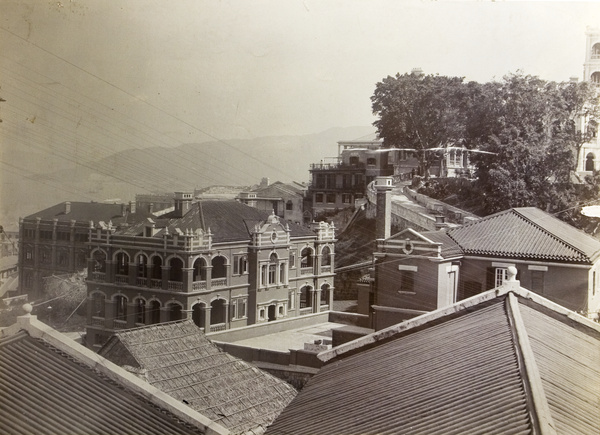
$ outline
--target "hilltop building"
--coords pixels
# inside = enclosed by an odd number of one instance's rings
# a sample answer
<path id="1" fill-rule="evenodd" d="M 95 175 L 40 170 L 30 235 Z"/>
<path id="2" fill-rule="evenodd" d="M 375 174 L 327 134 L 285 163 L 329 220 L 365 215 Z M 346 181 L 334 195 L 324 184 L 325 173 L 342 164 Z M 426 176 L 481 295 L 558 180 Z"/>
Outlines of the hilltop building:
<path id="1" fill-rule="evenodd" d="M 311 164 L 310 170 L 311 180 L 307 194 L 308 199 L 312 202 L 313 219 L 324 213 L 346 208 L 353 208 L 356 202 L 364 198 L 368 184 L 378 176 L 393 175 L 393 165 L 388 159 L 390 152 L 382 149 L 382 140 L 372 138 L 372 140 L 356 141 L 338 141 L 338 157 L 324 160 L 319 163 Z"/>
<path id="2" fill-rule="evenodd" d="M 600 392 L 595 381 L 600 375 L 600 328 L 598 324 L 522 288 L 517 281 L 510 280 L 500 287 L 453 305 L 390 327 L 320 353 L 319 357 L 325 364 L 267 430 L 268 435 L 291 434 L 445 434 L 456 433 L 483 434 L 499 433 L 513 435 L 528 433 L 543 434 L 600 434 L 600 421 L 597 417 Z"/>
<path id="3" fill-rule="evenodd" d="M 306 219 L 304 215 L 305 186 L 297 183 L 283 183 L 278 181 L 271 184 L 268 178 L 263 178 L 260 185 L 254 189 L 241 192 L 236 199 L 245 204 L 258 209 L 274 213 L 278 217 L 282 218 L 291 223 L 300 224 L 302 223 L 309 224 L 312 220 L 310 215 Z"/>
<path id="4" fill-rule="evenodd" d="M 586 33 L 586 47 L 584 67 L 584 80 L 600 86 L 600 28 L 594 28 L 588 27 Z M 596 125 L 596 129 L 592 132 L 593 136 L 591 141 L 583 145 L 578 156 L 577 172 L 584 175 L 587 173 L 590 174 L 595 170 L 600 170 L 600 141 L 598 137 L 598 129 Z M 588 119 L 580 119 L 580 128 L 584 128 L 588 121 Z"/>
<path id="5" fill-rule="evenodd" d="M 143 219 L 131 224 L 115 225 L 109 222 L 95 222 L 90 230 L 90 256 L 88 262 L 88 308 L 87 345 L 98 350 L 115 330 L 182 319 L 190 316 L 207 333 L 329 310 L 332 304 L 333 292 L 335 234 L 333 225 L 318 222 L 310 228 L 288 223 L 277 216 L 235 201 L 193 201 L 192 193 L 176 192 L 174 212 L 158 217 Z"/>
<path id="6" fill-rule="evenodd" d="M 600 241 L 545 212 L 533 207 L 508 209 L 465 225 L 438 231 L 416 231 L 410 228 L 390 236 L 384 213 L 378 212 L 378 225 L 382 228 L 374 258 L 374 293 L 370 299 L 374 328 L 379 329 L 428 311 L 442 308 L 500 285 L 506 280 L 509 267 L 515 267 L 524 286 L 554 302 L 597 320 L 600 307 Z M 384 189 L 380 189 L 379 198 L 390 194 Z"/>

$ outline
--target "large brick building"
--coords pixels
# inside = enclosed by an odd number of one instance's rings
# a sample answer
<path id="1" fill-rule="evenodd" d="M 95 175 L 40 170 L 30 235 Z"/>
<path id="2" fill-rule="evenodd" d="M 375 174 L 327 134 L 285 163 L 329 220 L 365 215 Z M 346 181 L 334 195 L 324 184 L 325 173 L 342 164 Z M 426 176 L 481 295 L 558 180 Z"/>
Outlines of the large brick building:
<path id="1" fill-rule="evenodd" d="M 89 234 L 90 221 L 101 221 L 117 223 L 126 220 L 129 213 L 129 207 L 124 204 L 110 204 L 90 202 L 63 202 L 28 216 L 20 220 L 19 229 L 19 293 L 28 295 L 31 301 L 43 295 L 43 278 L 55 274 L 61 274 L 72 273 L 83 270 L 87 265 L 87 245 Z"/>
<path id="2" fill-rule="evenodd" d="M 313 224 L 313 229 L 288 223 L 277 216 L 235 201 L 205 201 L 193 202 L 191 193 L 178 192 L 175 196 L 175 209 L 171 213 L 119 226 L 105 222 L 95 222 L 90 237 L 90 256 L 88 262 L 88 314 L 87 345 L 98 349 L 115 330 L 191 317 L 197 325 L 211 332 L 328 310 L 332 303 L 333 291 L 335 234 L 333 226 L 326 223 Z"/>

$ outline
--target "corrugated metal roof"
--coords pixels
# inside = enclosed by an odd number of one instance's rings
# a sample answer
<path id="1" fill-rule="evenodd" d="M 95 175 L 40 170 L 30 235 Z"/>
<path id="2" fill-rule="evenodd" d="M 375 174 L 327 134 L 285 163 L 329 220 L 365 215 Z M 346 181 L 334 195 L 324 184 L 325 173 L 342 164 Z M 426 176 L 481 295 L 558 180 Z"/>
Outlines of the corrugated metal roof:
<path id="1" fill-rule="evenodd" d="M 506 316 L 504 304 L 500 301 L 494 305 L 386 343 L 328 365 L 312 378 L 297 397 L 268 430 L 268 434 L 398 434 L 503 433 L 531 433 L 531 424 L 527 409 L 527 399 L 521 378 L 510 326 Z"/>
<path id="2" fill-rule="evenodd" d="M 155 325 L 117 332 L 98 353 L 119 365 L 130 364 L 133 359 L 149 383 L 178 400 L 184 401 L 192 408 L 229 429 L 233 434 L 266 428 L 296 395 L 296 390 L 289 384 L 257 368 L 222 351 L 208 339 L 191 320 Z"/>
<path id="3" fill-rule="evenodd" d="M 549 214 L 534 208 L 515 208 L 486 217 L 479 221 L 461 227 L 448 230 L 448 235 L 461 247 L 465 254 L 511 258 L 520 258 L 585 263 L 592 263 L 600 253 L 600 241 L 572 227 Z"/>
<path id="4" fill-rule="evenodd" d="M 600 329 L 597 325 L 518 286 L 514 281 L 505 286 L 463 301 L 451 307 L 426 314 L 343 345 L 319 355 L 326 363 L 268 429 L 267 434 L 452 434 L 599 433 L 598 405 L 600 397 L 597 381 L 600 377 Z"/>
<path id="5" fill-rule="evenodd" d="M 521 305 L 520 310 L 529 338 L 556 429 L 559 434 L 600 434 L 600 344 L 598 338 L 557 319 L 548 316 L 527 306 Z"/>
<path id="6" fill-rule="evenodd" d="M 170 414 L 120 386 L 86 366 L 75 361 L 56 349 L 22 331 L 0 341 L 0 433 L 7 434 L 25 433 L 32 434 L 134 434 L 183 434 L 202 433 L 199 429 L 184 424 Z"/>

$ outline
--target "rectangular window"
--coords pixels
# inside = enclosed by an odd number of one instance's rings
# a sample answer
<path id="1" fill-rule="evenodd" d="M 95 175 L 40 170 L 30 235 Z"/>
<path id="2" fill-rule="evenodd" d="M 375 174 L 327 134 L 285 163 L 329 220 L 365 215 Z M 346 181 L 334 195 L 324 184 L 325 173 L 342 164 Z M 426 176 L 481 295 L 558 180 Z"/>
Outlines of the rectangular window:
<path id="1" fill-rule="evenodd" d="M 294 309 L 295 307 L 295 290 L 293 290 L 289 292 L 288 299 L 288 305 L 289 309 Z"/>
<path id="2" fill-rule="evenodd" d="M 541 271 L 532 270 L 531 273 L 531 290 L 539 294 L 543 294 L 544 292 L 544 273 L 545 272 Z"/>
<path id="3" fill-rule="evenodd" d="M 270 265 L 269 266 L 268 279 L 268 283 L 271 284 L 275 284 L 276 282 L 276 276 L 277 266 L 274 264 Z"/>
<path id="4" fill-rule="evenodd" d="M 501 286 L 508 278 L 508 269 L 506 268 L 496 268 L 495 271 L 495 287 Z"/>
<path id="5" fill-rule="evenodd" d="M 296 253 L 292 251 L 290 251 L 289 256 L 289 267 L 291 268 L 295 268 L 296 266 Z"/>
<path id="6" fill-rule="evenodd" d="M 323 193 L 316 193 L 315 196 L 315 202 L 318 203 L 323 203 L 323 197 L 324 197 Z"/>
<path id="7" fill-rule="evenodd" d="M 401 273 L 400 286 L 400 291 L 404 293 L 414 293 L 415 291 L 414 284 L 414 280 L 415 272 L 408 270 L 401 270 L 400 273 Z"/>
<path id="8" fill-rule="evenodd" d="M 52 240 L 52 231 L 45 230 L 41 230 L 43 231 L 40 231 L 40 239 L 51 240 Z"/>
<path id="9" fill-rule="evenodd" d="M 23 233 L 23 237 L 26 239 L 34 239 L 35 237 L 35 230 L 33 229 L 24 229 Z"/>
<path id="10" fill-rule="evenodd" d="M 349 194 L 342 194 L 342 203 L 346 204 L 350 204 L 351 202 L 351 195 Z"/>
<path id="11" fill-rule="evenodd" d="M 332 193 L 328 193 L 326 197 L 327 199 L 327 203 L 332 204 L 336 202 L 336 195 Z"/>

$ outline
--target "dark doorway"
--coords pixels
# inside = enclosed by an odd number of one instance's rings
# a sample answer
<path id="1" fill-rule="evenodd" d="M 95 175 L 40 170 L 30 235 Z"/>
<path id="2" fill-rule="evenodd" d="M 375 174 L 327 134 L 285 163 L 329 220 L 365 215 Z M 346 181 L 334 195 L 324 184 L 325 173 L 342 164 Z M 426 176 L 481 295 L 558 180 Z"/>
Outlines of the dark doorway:
<path id="1" fill-rule="evenodd" d="M 268 308 L 268 321 L 272 321 L 276 320 L 276 306 L 274 305 L 270 305 Z"/>

